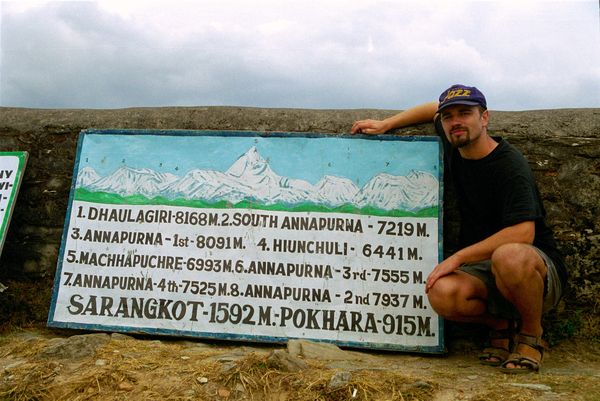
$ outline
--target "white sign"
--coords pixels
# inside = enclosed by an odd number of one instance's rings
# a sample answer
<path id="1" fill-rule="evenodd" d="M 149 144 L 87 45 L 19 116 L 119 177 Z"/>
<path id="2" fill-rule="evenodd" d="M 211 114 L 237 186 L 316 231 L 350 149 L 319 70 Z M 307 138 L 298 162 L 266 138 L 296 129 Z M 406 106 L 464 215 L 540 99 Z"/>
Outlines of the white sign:
<path id="1" fill-rule="evenodd" d="M 82 134 L 70 209 L 67 218 L 49 321 L 50 326 L 193 336 L 197 337 L 282 342 L 290 338 L 321 340 L 354 347 L 441 352 L 443 348 L 443 324 L 429 304 L 423 288 L 427 275 L 440 259 L 440 158 L 438 142 L 429 137 L 388 140 L 351 137 L 259 136 L 255 134 L 197 133 L 184 137 L 123 132 L 111 135 L 94 131 Z M 154 148 L 166 140 L 185 157 L 182 144 L 189 148 L 196 142 L 213 141 L 219 151 L 193 152 L 197 157 L 214 161 L 239 146 L 246 152 L 231 154 L 225 168 L 199 166 L 187 168 L 182 160 L 174 167 L 145 153 L 154 162 L 166 167 L 162 171 L 147 164 L 119 166 L 102 172 L 95 160 L 106 156 L 101 145 L 111 145 L 113 155 L 131 164 L 131 158 L 116 151 L 113 144 L 118 139 L 124 152 L 146 142 Z M 353 166 L 367 168 L 369 161 L 355 159 L 372 148 L 381 159 L 364 180 L 343 166 L 315 180 L 298 168 L 320 168 L 350 156 Z M 420 147 L 428 161 L 418 169 L 379 169 Z M 282 174 L 284 167 L 273 155 L 283 150 L 299 155 L 310 162 Z M 312 142 L 327 139 L 327 160 L 318 160 L 309 150 Z"/>
<path id="2" fill-rule="evenodd" d="M 28 156 L 27 152 L 0 152 L 0 252 L 2 249 L 5 241 L 6 235 L 18 193 Z"/>

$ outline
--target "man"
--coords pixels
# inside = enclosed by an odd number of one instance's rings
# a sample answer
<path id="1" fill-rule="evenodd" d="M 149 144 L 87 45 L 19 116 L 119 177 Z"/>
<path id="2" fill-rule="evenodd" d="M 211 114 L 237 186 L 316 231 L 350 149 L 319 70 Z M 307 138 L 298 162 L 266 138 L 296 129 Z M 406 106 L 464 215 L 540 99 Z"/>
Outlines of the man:
<path id="1" fill-rule="evenodd" d="M 557 305 L 566 282 L 567 272 L 550 230 L 544 222 L 545 211 L 530 168 L 523 156 L 506 141 L 488 134 L 489 113 L 485 97 L 477 88 L 460 85 L 454 85 L 442 93 L 438 101 L 417 106 L 384 120 L 361 120 L 353 124 L 351 133 L 380 134 L 392 129 L 434 120 L 436 130 L 443 140 L 448 169 L 456 190 L 461 219 L 460 249 L 435 267 L 427 279 L 426 290 L 430 303 L 440 316 L 453 321 L 482 323 L 490 327 L 490 345 L 479 357 L 483 364 L 498 366 L 506 373 L 525 373 L 540 370 L 545 347 L 541 321 L 542 313 Z"/>

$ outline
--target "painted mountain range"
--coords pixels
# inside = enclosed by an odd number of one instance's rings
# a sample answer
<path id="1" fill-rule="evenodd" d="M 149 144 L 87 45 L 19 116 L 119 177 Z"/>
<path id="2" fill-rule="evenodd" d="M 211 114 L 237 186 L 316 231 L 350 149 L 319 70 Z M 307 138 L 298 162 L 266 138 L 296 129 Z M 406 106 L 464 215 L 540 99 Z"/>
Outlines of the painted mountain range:
<path id="1" fill-rule="evenodd" d="M 372 206 L 385 210 L 397 210 L 416 211 L 438 205 L 438 181 L 435 176 L 425 172 L 412 171 L 406 176 L 395 176 L 384 173 L 375 176 L 360 189 L 350 179 L 336 176 L 324 176 L 314 185 L 304 180 L 289 178 L 276 174 L 255 147 L 251 147 L 248 151 L 237 159 L 226 172 L 195 169 L 180 177 L 166 173 L 160 173 L 148 168 L 137 169 L 124 166 L 107 176 L 102 178 L 92 167 L 85 167 L 78 172 L 76 186 L 92 192 L 106 192 L 122 196 L 141 195 L 150 198 L 158 196 L 173 199 L 203 200 L 209 202 L 227 201 L 235 204 L 243 200 L 252 200 L 266 205 L 311 203 L 332 206 L 352 204 L 358 207 Z"/>

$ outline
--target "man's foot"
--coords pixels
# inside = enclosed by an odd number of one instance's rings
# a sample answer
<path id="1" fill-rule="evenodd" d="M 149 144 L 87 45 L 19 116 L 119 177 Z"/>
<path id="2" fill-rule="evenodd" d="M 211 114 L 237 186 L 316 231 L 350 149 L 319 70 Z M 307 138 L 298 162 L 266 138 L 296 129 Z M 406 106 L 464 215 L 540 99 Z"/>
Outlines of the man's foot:
<path id="1" fill-rule="evenodd" d="M 495 366 L 499 366 L 510 356 L 513 345 L 513 340 L 515 333 L 514 322 L 509 320 L 506 325 L 506 328 L 495 330 L 491 330 L 488 335 L 489 340 L 489 344 L 482 352 L 479 356 L 480 363 L 484 365 Z"/>
<path id="2" fill-rule="evenodd" d="M 546 342 L 540 338 L 542 336 L 533 336 L 521 333 L 518 333 L 515 338 L 515 345 L 514 352 L 501 365 L 501 369 L 504 373 L 517 374 L 535 372 L 539 372 L 543 361 L 545 351 L 548 347 Z"/>

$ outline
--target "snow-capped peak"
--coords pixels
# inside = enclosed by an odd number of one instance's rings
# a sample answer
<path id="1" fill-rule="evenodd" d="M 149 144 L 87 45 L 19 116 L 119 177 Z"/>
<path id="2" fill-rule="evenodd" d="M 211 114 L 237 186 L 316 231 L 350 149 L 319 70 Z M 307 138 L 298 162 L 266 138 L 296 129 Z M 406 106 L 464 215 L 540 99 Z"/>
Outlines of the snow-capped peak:
<path id="1" fill-rule="evenodd" d="M 267 161 L 260 155 L 256 147 L 252 146 L 249 150 L 237 159 L 225 173 L 234 177 L 248 177 L 269 174 L 274 175 L 269 166 Z"/>
<path id="2" fill-rule="evenodd" d="M 85 187 L 90 185 L 102 178 L 92 167 L 86 166 L 78 172 L 76 185 L 79 187 Z"/>

